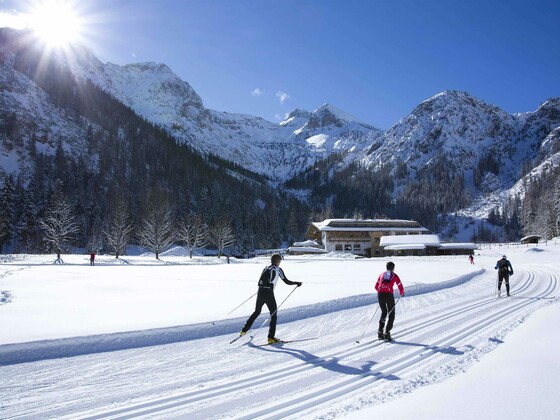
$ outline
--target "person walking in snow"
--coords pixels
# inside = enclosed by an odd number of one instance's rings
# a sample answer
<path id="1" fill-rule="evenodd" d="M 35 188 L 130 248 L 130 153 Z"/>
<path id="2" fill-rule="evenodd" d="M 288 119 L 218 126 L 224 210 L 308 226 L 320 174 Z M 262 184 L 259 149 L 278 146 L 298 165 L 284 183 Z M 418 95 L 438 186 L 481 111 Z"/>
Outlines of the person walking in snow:
<path id="1" fill-rule="evenodd" d="M 301 286 L 303 282 L 295 282 L 288 280 L 280 266 L 282 259 L 280 254 L 276 253 L 271 256 L 271 265 L 266 267 L 261 274 L 258 284 L 258 290 L 255 310 L 244 325 L 239 336 L 245 335 L 249 330 L 254 322 L 260 314 L 263 306 L 266 304 L 271 315 L 268 336 L 268 343 L 271 344 L 281 342 L 281 340 L 275 337 L 277 320 L 277 305 L 274 294 L 274 289 L 279 278 L 286 284 L 291 285 Z"/>
<path id="2" fill-rule="evenodd" d="M 474 257 L 471 253 L 469 256 L 469 260 L 470 264 L 474 264 Z"/>
<path id="3" fill-rule="evenodd" d="M 396 283 L 401 297 L 404 296 L 404 288 L 398 275 L 394 272 L 395 264 L 392 262 L 387 262 L 386 267 L 386 271 L 379 275 L 375 288 L 378 293 L 378 301 L 381 310 L 381 314 L 378 331 L 378 338 L 392 341 L 390 332 L 393 327 L 395 316 L 395 301 L 393 293 L 393 288 Z M 386 327 L 385 323 L 387 316 L 389 317 Z"/>
<path id="4" fill-rule="evenodd" d="M 510 295 L 509 277 L 513 274 L 513 270 L 512 266 L 510 262 L 504 254 L 501 259 L 497 261 L 495 267 L 498 271 L 498 298 L 501 293 L 501 286 L 502 282 L 504 280 L 507 294 L 508 298 Z"/>
<path id="5" fill-rule="evenodd" d="M 96 255 L 95 251 L 92 251 L 90 255 L 90 266 L 94 266 L 95 264 L 95 257 Z"/>

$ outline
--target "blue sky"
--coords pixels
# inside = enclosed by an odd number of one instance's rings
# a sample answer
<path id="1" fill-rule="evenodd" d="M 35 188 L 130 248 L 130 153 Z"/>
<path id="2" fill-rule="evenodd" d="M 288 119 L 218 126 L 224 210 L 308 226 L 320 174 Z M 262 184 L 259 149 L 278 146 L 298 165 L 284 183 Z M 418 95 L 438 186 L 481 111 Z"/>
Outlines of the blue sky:
<path id="1" fill-rule="evenodd" d="M 311 111 L 328 102 L 370 124 L 386 129 L 410 113 L 417 104 L 443 90 L 463 90 L 510 113 L 532 111 L 548 98 L 560 96 L 560 1 L 546 0 L 520 1 L 380 0 L 259 0 L 92 0 L 75 4 L 88 23 L 82 37 L 101 61 L 121 64 L 150 61 L 165 63 L 194 88 L 209 109 L 258 115 L 275 122 L 297 107 Z M 0 0 L 0 11 L 12 13 L 30 11 L 39 0 L 22 1 Z"/>

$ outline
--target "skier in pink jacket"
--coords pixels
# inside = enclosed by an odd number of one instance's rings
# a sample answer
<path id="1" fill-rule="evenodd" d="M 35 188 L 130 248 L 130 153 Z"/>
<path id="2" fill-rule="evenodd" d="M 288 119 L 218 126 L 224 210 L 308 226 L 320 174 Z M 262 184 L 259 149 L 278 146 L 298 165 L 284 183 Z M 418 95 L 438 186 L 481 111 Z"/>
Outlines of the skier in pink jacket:
<path id="1" fill-rule="evenodd" d="M 378 293 L 378 300 L 381 311 L 381 315 L 379 323 L 378 336 L 379 339 L 384 339 L 388 341 L 393 341 L 390 334 L 395 318 L 395 301 L 393 293 L 393 287 L 396 284 L 400 292 L 400 297 L 404 296 L 404 288 L 398 275 L 394 272 L 395 264 L 392 262 L 387 262 L 386 267 L 387 270 L 379 275 L 375 288 Z M 389 317 L 387 325 L 385 326 L 387 315 Z M 385 333 L 383 332 L 385 328 Z"/>

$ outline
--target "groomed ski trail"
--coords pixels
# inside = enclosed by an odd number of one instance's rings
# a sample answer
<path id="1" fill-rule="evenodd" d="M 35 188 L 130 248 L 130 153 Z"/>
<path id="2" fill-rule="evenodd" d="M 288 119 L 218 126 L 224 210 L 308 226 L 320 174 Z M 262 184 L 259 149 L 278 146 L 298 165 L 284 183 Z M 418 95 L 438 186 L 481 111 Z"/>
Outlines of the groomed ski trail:
<path id="1" fill-rule="evenodd" d="M 496 299 L 494 292 L 495 272 L 488 272 L 456 287 L 402 299 L 398 306 L 392 343 L 378 341 L 376 337 L 377 317 L 359 345 L 355 341 L 375 307 L 349 309 L 278 326 L 278 335 L 288 341 L 318 336 L 316 340 L 289 343 L 273 346 L 228 345 L 227 335 L 168 345 L 44 361 L 6 367 L 17 384 L 18 375 L 33 375 L 33 389 L 8 389 L 3 408 L 6 417 L 107 418 L 159 418 L 180 416 L 190 418 L 296 418 L 332 417 L 395 398 L 418 387 L 443 380 L 463 370 L 495 347 L 507 333 L 538 307 L 557 300 L 560 270 L 550 267 L 546 269 L 527 267 L 527 271 L 519 270 L 512 282 L 512 297 Z M 266 331 L 257 331 L 261 338 L 266 337 Z"/>

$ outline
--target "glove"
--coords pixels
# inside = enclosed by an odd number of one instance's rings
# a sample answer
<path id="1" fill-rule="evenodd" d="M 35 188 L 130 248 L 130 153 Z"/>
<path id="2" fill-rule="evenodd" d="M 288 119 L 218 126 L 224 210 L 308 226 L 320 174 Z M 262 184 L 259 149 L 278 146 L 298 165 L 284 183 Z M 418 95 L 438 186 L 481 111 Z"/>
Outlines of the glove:
<path id="1" fill-rule="evenodd" d="M 404 296 L 404 292 L 399 295 L 402 297 Z"/>
<path id="2" fill-rule="evenodd" d="M 296 287 L 298 287 L 302 286 L 302 282 L 296 282 Z"/>

